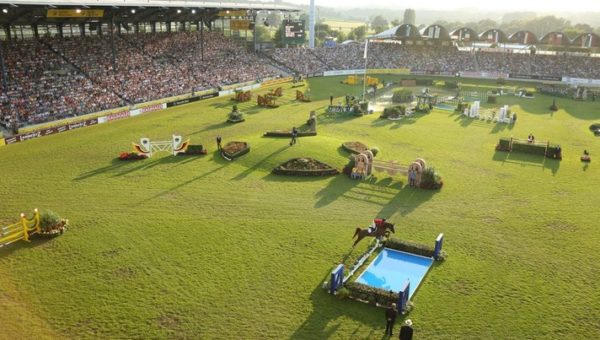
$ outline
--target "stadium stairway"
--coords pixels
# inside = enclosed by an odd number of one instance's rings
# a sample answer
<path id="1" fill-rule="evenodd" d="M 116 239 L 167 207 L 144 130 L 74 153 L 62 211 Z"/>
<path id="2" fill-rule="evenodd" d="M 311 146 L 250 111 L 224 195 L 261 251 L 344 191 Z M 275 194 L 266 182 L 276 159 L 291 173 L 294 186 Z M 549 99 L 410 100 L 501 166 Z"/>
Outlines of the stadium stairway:
<path id="1" fill-rule="evenodd" d="M 313 49 L 309 49 L 309 53 L 311 53 L 315 58 L 316 59 L 324 65 L 325 65 L 327 70 L 333 70 L 337 68 L 329 64 L 323 59 L 315 53 Z"/>
<path id="2" fill-rule="evenodd" d="M 66 62 L 75 69 L 79 73 L 84 75 L 91 82 L 96 84 L 100 85 L 92 79 L 87 72 L 86 72 L 82 69 L 76 64 L 63 55 L 63 54 L 56 50 L 49 44 L 41 40 L 38 40 L 38 43 L 47 48 L 52 52 L 54 53 Z M 110 90 L 112 92 L 120 98 L 120 99 L 129 104 L 133 104 L 132 102 L 120 93 Z M 100 87 L 104 88 L 103 86 Z"/>
<path id="3" fill-rule="evenodd" d="M 269 62 L 269 64 L 279 71 L 284 73 L 287 76 L 300 73 L 299 71 L 292 68 L 278 61 L 269 55 L 265 53 L 260 52 L 256 52 L 258 56 L 264 58 L 265 60 Z"/>
<path id="4" fill-rule="evenodd" d="M 477 57 L 477 53 L 473 53 L 471 54 L 472 56 L 475 67 L 475 71 L 477 72 L 480 72 L 481 70 L 479 62 Z"/>

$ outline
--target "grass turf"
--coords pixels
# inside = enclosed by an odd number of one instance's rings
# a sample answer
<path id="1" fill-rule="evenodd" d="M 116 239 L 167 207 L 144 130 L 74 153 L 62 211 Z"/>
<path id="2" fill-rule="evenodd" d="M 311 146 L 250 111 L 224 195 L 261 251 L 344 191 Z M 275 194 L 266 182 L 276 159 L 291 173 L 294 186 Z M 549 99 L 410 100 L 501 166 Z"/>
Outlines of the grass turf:
<path id="1" fill-rule="evenodd" d="M 343 95 L 353 87 L 338 84 L 343 77 L 310 79 L 312 96 L 322 100 L 306 104 L 297 103 L 288 85 L 279 109 L 257 109 L 254 101 L 237 105 L 247 114 L 245 123 L 230 125 L 225 122 L 232 103 L 224 99 L 215 99 L 0 148 L 0 223 L 14 222 L 19 212 L 37 208 L 54 210 L 71 221 L 71 227 L 63 236 L 49 241 L 22 242 L 0 249 L 0 321 L 4 334 L 16 338 L 163 338 L 380 338 L 384 331 L 383 310 L 359 303 L 337 300 L 319 288 L 331 269 L 350 253 L 354 228 L 368 224 L 374 216 L 385 216 L 397 225 L 397 237 L 431 245 L 439 232 L 446 233 L 445 249 L 451 257 L 433 268 L 414 297 L 415 309 L 410 315 L 418 338 L 507 338 L 507 329 L 518 338 L 599 338 L 599 252 L 600 232 L 596 229 L 599 167 L 581 164 L 578 158 L 585 147 L 593 157 L 600 154 L 599 140 L 588 129 L 600 110 L 600 104 L 558 99 L 559 112 L 549 113 L 551 98 L 539 94 L 535 100 L 500 96 L 497 106 L 508 104 L 519 114 L 515 127 L 469 119 L 445 110 L 392 122 L 374 116 L 328 118 L 322 113 L 330 94 Z M 342 175 L 331 178 L 296 178 L 270 175 L 271 168 L 293 157 L 309 156 L 341 169 L 349 155 L 340 148 L 342 141 L 356 140 L 381 149 L 378 158 L 406 163 L 422 156 L 442 174 L 445 184 L 440 192 L 409 189 L 404 178 L 378 173 L 371 181 L 353 181 Z M 156 140 L 168 138 L 175 131 L 209 147 L 209 154 L 202 157 L 174 157 L 163 154 L 138 162 L 119 162 L 114 159 L 143 135 Z M 500 136 L 526 137 L 529 133 L 562 146 L 564 158 L 561 162 L 531 155 L 493 151 Z M 318 137 L 300 138 L 297 145 L 289 148 L 287 139 L 261 138 L 262 132 L 303 124 L 311 109 L 319 112 Z M 215 154 L 214 138 L 219 133 L 225 142 L 237 139 L 251 144 L 251 152 L 230 163 Z M 367 244 L 364 240 L 350 256 L 361 252 Z"/>

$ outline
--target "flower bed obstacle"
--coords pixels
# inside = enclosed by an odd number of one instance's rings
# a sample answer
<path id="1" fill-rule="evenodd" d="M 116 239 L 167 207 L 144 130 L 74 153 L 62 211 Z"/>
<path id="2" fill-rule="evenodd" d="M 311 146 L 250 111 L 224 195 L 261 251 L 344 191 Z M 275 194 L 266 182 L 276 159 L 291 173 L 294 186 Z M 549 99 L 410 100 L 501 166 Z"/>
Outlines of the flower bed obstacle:
<path id="1" fill-rule="evenodd" d="M 138 160 L 145 159 L 148 157 L 144 154 L 139 154 L 136 152 L 121 152 L 118 158 L 118 159 L 123 161 L 134 160 Z"/>
<path id="2" fill-rule="evenodd" d="M 342 144 L 342 148 L 347 151 L 356 154 L 362 153 L 363 152 L 369 150 L 368 146 L 360 142 L 356 141 L 348 141 L 350 142 L 345 142 Z"/>
<path id="3" fill-rule="evenodd" d="M 306 176 L 330 176 L 339 174 L 338 170 L 326 164 L 311 158 L 303 157 L 305 158 L 295 158 L 288 161 L 275 168 L 272 172 L 279 175 Z"/>
<path id="4" fill-rule="evenodd" d="M 232 160 L 241 156 L 249 152 L 251 147 L 246 142 L 238 141 L 233 141 L 228 143 L 221 149 L 221 155 L 227 160 Z"/>
<path id="5" fill-rule="evenodd" d="M 60 218 L 58 215 L 50 211 L 45 212 L 41 215 L 37 209 L 35 209 L 32 218 L 27 218 L 24 213 L 21 214 L 19 222 L 4 227 L 0 227 L 0 247 L 6 246 L 12 243 L 22 240 L 29 242 L 31 237 L 34 235 L 38 235 L 48 237 L 52 237 L 60 235 L 65 231 L 69 220 Z"/>

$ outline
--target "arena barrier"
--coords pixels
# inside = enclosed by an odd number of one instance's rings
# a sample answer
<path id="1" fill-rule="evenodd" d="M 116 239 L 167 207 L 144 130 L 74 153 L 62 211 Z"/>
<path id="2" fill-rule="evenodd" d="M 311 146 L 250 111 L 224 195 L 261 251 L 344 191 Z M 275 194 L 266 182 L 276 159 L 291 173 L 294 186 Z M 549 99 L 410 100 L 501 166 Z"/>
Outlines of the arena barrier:
<path id="1" fill-rule="evenodd" d="M 28 242 L 31 235 L 41 232 L 40 219 L 40 215 L 38 209 L 35 209 L 33 217 L 31 219 L 27 219 L 24 213 L 21 213 L 19 222 L 5 227 L 0 228 L 0 248 L 20 240 L 24 240 Z"/>
<path id="2" fill-rule="evenodd" d="M 141 155 L 144 155 L 148 157 L 152 157 L 153 153 L 164 151 L 172 153 L 174 156 L 178 154 L 186 151 L 189 145 L 189 140 L 183 141 L 182 137 L 177 135 L 172 135 L 172 139 L 169 141 L 150 141 L 150 139 L 145 137 L 140 139 L 140 144 L 132 143 L 133 145 L 134 151 Z"/>

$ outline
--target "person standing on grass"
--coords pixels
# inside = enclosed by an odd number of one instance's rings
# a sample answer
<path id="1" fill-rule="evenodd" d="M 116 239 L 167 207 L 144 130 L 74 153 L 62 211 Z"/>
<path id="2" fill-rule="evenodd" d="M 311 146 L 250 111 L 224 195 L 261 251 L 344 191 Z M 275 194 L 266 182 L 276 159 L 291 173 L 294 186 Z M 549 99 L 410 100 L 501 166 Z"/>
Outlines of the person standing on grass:
<path id="1" fill-rule="evenodd" d="M 391 306 L 388 307 L 385 312 L 386 322 L 386 326 L 385 335 L 392 336 L 393 334 L 393 328 L 397 314 L 396 308 L 396 304 L 392 302 Z"/>
<path id="2" fill-rule="evenodd" d="M 297 141 L 298 131 L 295 126 L 292 128 L 291 137 L 290 146 L 295 145 Z"/>
<path id="3" fill-rule="evenodd" d="M 333 106 L 333 99 L 334 99 L 333 95 L 330 95 L 329 100 L 330 98 L 330 106 Z"/>
<path id="4" fill-rule="evenodd" d="M 413 333 L 412 322 L 410 319 L 406 319 L 405 323 L 400 329 L 399 340 L 412 340 L 413 336 Z"/>
<path id="5" fill-rule="evenodd" d="M 222 144 L 221 146 L 222 138 L 219 134 L 216 138 L 216 141 L 219 152 L 220 151 L 222 150 Z"/>

